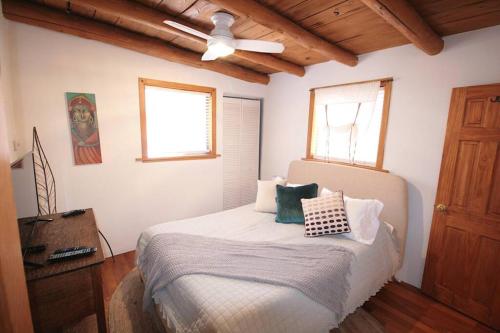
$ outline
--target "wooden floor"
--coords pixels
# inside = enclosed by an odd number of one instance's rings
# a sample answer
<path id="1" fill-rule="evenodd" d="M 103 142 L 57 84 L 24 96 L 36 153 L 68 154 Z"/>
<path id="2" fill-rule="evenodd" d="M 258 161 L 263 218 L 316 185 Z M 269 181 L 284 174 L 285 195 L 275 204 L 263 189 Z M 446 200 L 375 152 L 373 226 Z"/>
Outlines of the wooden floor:
<path id="1" fill-rule="evenodd" d="M 131 270 L 135 267 L 135 251 L 131 251 L 126 253 L 115 256 L 114 262 L 110 257 L 106 259 L 103 265 L 102 275 L 103 281 L 103 291 L 105 303 L 106 313 L 113 293 L 116 288 L 125 275 Z"/>
<path id="2" fill-rule="evenodd" d="M 488 333 L 494 333 L 495 331 L 460 313 L 451 309 L 424 295 L 415 287 L 402 283 L 391 282 L 365 304 L 364 309 L 370 313 L 385 327 L 387 333 L 403 333 L 410 332 L 414 333 L 427 332 Z M 121 280 L 135 265 L 135 252 L 129 252 L 115 257 L 115 262 L 110 258 L 106 259 L 103 268 L 104 293 L 106 310 L 114 290 Z"/>

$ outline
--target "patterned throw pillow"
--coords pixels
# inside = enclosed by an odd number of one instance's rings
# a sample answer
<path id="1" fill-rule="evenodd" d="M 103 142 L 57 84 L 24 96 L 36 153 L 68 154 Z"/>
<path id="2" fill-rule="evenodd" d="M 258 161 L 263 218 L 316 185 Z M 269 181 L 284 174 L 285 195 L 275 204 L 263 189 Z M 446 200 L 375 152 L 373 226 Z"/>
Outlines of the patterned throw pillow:
<path id="1" fill-rule="evenodd" d="M 309 199 L 301 199 L 305 222 L 305 237 L 312 237 L 335 234 L 347 233 L 351 231 L 345 210 L 342 191 L 337 191 L 325 196 Z"/>

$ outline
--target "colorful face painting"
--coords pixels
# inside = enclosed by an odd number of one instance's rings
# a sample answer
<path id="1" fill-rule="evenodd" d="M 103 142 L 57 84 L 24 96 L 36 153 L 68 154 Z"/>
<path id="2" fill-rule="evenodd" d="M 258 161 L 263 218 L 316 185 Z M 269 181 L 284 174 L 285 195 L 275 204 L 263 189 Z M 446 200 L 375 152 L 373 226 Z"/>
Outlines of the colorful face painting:
<path id="1" fill-rule="evenodd" d="M 86 93 L 74 93 L 68 92 L 66 95 L 67 104 L 70 121 L 72 142 L 75 164 L 78 165 L 102 163 L 100 143 L 96 108 L 95 95 Z"/>

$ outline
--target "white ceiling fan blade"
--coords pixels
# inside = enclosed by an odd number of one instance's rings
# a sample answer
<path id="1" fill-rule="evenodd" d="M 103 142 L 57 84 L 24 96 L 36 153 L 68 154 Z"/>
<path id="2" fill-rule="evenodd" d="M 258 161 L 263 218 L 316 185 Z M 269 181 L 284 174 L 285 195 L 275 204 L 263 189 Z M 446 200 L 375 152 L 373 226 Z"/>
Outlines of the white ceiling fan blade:
<path id="1" fill-rule="evenodd" d="M 235 48 L 245 50 L 257 52 L 272 53 L 281 53 L 284 51 L 284 47 L 282 43 L 266 41 L 257 40 L 243 39 L 237 39 L 233 42 L 235 42 Z"/>
<path id="2" fill-rule="evenodd" d="M 210 61 L 215 60 L 220 56 L 215 52 L 210 50 L 210 47 L 203 55 L 201 59 L 203 61 Z"/>
<path id="3" fill-rule="evenodd" d="M 209 40 L 213 38 L 211 36 L 207 34 L 189 27 L 179 23 L 173 21 L 167 20 L 165 20 L 164 23 L 175 28 L 180 30 L 186 32 L 204 39 Z"/>

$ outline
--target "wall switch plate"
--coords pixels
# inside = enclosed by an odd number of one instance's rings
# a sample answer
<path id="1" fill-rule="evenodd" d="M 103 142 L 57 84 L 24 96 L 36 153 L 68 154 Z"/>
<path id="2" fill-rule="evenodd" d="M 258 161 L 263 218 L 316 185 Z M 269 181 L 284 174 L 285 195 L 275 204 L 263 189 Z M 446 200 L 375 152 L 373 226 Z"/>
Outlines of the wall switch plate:
<path id="1" fill-rule="evenodd" d="M 13 151 L 16 152 L 21 148 L 21 142 L 17 140 L 14 140 L 12 141 L 13 145 Z"/>

